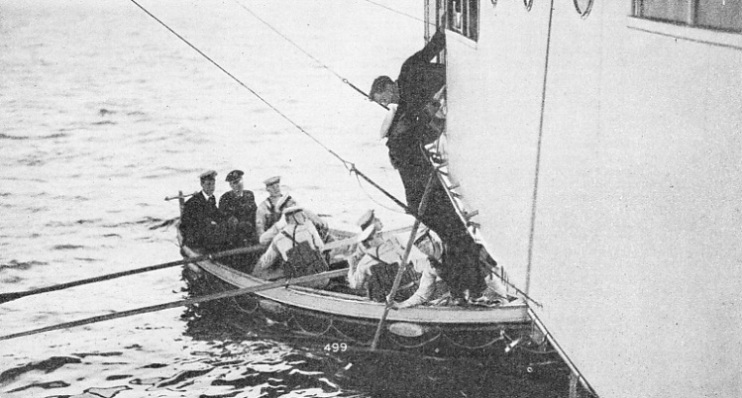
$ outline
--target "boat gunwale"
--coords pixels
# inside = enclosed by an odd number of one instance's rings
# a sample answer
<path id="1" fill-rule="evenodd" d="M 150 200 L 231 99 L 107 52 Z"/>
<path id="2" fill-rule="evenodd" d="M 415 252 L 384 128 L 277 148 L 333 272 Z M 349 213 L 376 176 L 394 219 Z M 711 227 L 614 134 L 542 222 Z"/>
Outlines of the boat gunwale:
<path id="1" fill-rule="evenodd" d="M 272 289 L 267 291 L 253 293 L 261 298 L 304 311 L 319 313 L 328 316 L 376 322 L 380 319 L 384 304 L 371 301 L 364 297 L 299 286 L 289 286 L 283 289 Z M 396 322 L 407 322 L 419 324 L 472 327 L 493 326 L 503 324 L 531 324 L 527 311 L 527 304 L 513 304 L 499 307 L 473 307 L 465 309 L 453 306 L 420 306 L 392 311 L 389 315 L 389 320 Z M 266 281 L 212 260 L 204 260 L 194 263 L 203 271 L 236 288 L 256 286 Z M 182 250 L 186 256 L 195 256 L 201 254 L 184 245 Z M 340 311 L 334 311 L 326 303 L 334 304 Z M 317 305 L 317 300 L 321 300 L 326 305 Z"/>

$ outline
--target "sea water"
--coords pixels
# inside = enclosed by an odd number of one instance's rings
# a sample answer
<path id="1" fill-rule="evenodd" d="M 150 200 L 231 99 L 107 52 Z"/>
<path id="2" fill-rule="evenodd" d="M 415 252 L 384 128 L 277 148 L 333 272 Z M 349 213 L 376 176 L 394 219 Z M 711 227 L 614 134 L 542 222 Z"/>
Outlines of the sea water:
<path id="1" fill-rule="evenodd" d="M 27 0 L 0 2 L 0 292 L 20 291 L 180 259 L 173 223 L 178 215 L 178 202 L 162 200 L 181 191 L 191 193 L 199 189 L 197 176 L 206 169 L 217 169 L 217 196 L 229 188 L 223 177 L 233 168 L 245 171 L 245 184 L 261 201 L 266 195 L 261 180 L 281 174 L 283 190 L 327 219 L 332 227 L 355 230 L 354 221 L 366 210 L 373 207 L 391 229 L 412 223 L 393 202 L 349 172 L 351 163 L 398 198 L 404 198 L 401 184 L 377 135 L 385 111 L 361 96 L 341 80 L 345 78 L 365 91 L 379 73 L 395 77 L 403 60 L 423 45 L 422 5 L 417 2 L 323 1 L 139 1 L 143 6 L 251 89 L 241 86 L 127 0 L 50 2 Z M 193 317 L 185 308 L 176 309 L 0 342 L 0 397 L 240 397 L 421 396 L 459 397 L 564 396 L 564 384 L 500 374 L 459 361 L 422 361 L 371 354 L 329 353 L 293 345 L 231 325 L 218 317 Z M 97 315 L 186 298 L 178 267 L 0 303 L 0 335 L 8 334 Z M 289 43 L 264 23 L 290 38 Z"/>

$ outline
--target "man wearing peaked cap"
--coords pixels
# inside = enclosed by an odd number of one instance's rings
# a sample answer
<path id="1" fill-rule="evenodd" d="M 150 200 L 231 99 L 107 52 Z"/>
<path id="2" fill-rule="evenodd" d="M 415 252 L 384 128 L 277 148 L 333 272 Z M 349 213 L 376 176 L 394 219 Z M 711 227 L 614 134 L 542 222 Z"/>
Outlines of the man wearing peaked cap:
<path id="1" fill-rule="evenodd" d="M 236 182 L 242 179 L 242 177 L 244 174 L 244 172 L 240 170 L 233 170 L 228 173 L 228 174 L 225 180 L 226 181 L 232 183 L 232 182 Z"/>
<path id="2" fill-rule="evenodd" d="M 348 284 L 351 289 L 366 289 L 370 299 L 380 302 L 385 300 L 391 290 L 399 265 L 404 257 L 405 247 L 396 236 L 385 237 L 379 233 L 383 227 L 381 220 L 377 218 L 372 209 L 363 214 L 357 222 L 362 231 L 357 237 L 361 244 L 348 260 Z M 394 298 L 396 300 L 406 300 L 416 291 L 419 272 L 430 264 L 428 257 L 419 251 L 417 247 L 413 246 L 407 261 L 414 264 L 414 268 L 410 266 L 404 271 L 402 282 Z"/>
<path id="3" fill-rule="evenodd" d="M 357 224 L 363 231 L 369 226 L 376 223 L 376 232 L 381 231 L 383 227 L 383 224 L 380 219 L 376 217 L 373 209 L 366 212 L 358 219 Z"/>
<path id="4" fill-rule="evenodd" d="M 256 236 L 260 236 L 281 218 L 281 212 L 277 205 L 282 196 L 280 185 L 280 176 L 274 176 L 263 181 L 269 194 L 269 197 L 267 198 L 258 205 L 256 212 L 255 222 Z"/>
<path id="5" fill-rule="evenodd" d="M 280 182 L 281 177 L 279 176 L 274 176 L 264 180 L 264 184 L 268 187 L 275 184 L 279 184 Z"/>
<path id="6" fill-rule="evenodd" d="M 329 227 L 326 222 L 313 212 L 305 208 L 302 208 L 304 216 L 310 220 L 317 230 L 324 241 L 329 231 Z M 285 225 L 285 222 L 279 220 L 259 236 L 259 243 L 266 245 L 270 243 L 273 239 Z M 290 194 L 285 194 L 275 203 L 275 211 L 285 213 L 285 209 L 296 206 L 298 206 L 298 204 Z"/>
<path id="7" fill-rule="evenodd" d="M 216 205 L 216 200 L 214 196 L 216 171 L 208 170 L 199 175 L 202 190 L 196 193 L 184 204 L 180 227 L 184 237 L 184 243 L 193 248 L 204 249 L 208 251 L 217 250 L 228 241 L 228 232 L 222 215 Z"/>
<path id="8" fill-rule="evenodd" d="M 367 211 L 358 219 L 356 223 L 361 229 L 361 235 L 358 236 L 359 241 L 365 241 L 371 236 L 365 233 L 369 232 L 368 227 L 375 225 L 375 227 L 372 231 L 374 234 L 383 230 L 383 226 L 381 220 L 376 217 L 373 209 Z M 362 245 L 358 245 L 352 254 L 347 258 L 350 268 L 355 267 L 365 254 Z"/>
<path id="9" fill-rule="evenodd" d="M 295 213 L 300 212 L 304 210 L 303 207 L 296 205 L 292 205 L 294 206 L 286 207 L 283 209 L 282 214 L 286 217 Z"/>
<path id="10" fill-rule="evenodd" d="M 253 192 L 244 189 L 242 178 L 244 172 L 240 170 L 234 170 L 227 174 L 226 181 L 230 184 L 231 190 L 223 194 L 219 201 L 219 209 L 230 224 L 235 227 L 234 233 L 230 242 L 233 247 L 246 246 L 257 244 L 257 238 L 254 225 L 257 206 L 256 205 Z"/>
<path id="11" fill-rule="evenodd" d="M 217 172 L 214 170 L 208 170 L 201 173 L 199 177 L 201 181 L 208 180 L 215 180 L 216 175 L 217 177 Z"/>

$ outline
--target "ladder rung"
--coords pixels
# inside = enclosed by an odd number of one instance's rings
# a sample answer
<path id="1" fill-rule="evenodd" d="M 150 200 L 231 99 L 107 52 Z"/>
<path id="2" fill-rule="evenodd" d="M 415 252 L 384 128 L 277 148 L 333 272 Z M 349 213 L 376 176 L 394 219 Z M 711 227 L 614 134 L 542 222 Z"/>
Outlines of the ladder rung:
<path id="1" fill-rule="evenodd" d="M 475 211 L 465 213 L 464 216 L 468 221 L 479 214 L 479 211 L 477 210 L 473 210 Z"/>

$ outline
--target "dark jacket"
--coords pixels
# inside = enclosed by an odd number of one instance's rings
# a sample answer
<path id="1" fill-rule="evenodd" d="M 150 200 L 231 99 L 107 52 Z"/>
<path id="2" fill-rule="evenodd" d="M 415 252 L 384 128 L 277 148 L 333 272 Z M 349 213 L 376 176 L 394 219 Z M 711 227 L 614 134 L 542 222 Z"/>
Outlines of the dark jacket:
<path id="1" fill-rule="evenodd" d="M 190 247 L 196 248 L 215 249 L 225 240 L 225 229 L 222 223 L 223 219 L 222 215 L 216 206 L 215 200 L 211 203 L 205 199 L 202 192 L 198 192 L 186 201 L 183 210 L 180 227 L 184 237 L 184 243 Z"/>
<path id="2" fill-rule="evenodd" d="M 398 107 L 389 130 L 389 137 L 387 143 L 391 162 L 395 168 L 408 167 L 425 168 L 427 161 L 421 157 L 419 148 L 421 143 L 430 142 L 429 131 L 423 110 L 433 97 L 445 84 L 445 66 L 430 63 L 445 47 L 445 34 L 440 31 L 435 34 L 424 48 L 407 59 L 402 66 L 397 80 L 400 96 Z"/>
<path id="3" fill-rule="evenodd" d="M 223 194 L 219 201 L 219 209 L 225 219 L 228 220 L 233 216 L 238 220 L 237 233 L 235 244 L 242 243 L 255 244 L 257 241 L 255 230 L 256 211 L 257 207 L 253 192 L 244 189 L 242 197 L 238 197 L 233 191 L 229 191 Z"/>

